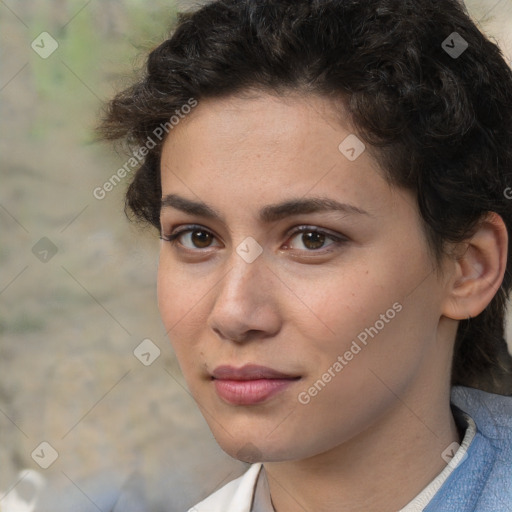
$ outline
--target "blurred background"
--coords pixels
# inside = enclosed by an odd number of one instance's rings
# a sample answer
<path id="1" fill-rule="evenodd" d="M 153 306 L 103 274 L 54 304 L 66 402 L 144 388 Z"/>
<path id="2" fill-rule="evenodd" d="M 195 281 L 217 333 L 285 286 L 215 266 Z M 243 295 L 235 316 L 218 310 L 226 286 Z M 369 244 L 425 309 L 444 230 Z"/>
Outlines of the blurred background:
<path id="1" fill-rule="evenodd" d="M 130 83 L 149 49 L 165 39 L 177 11 L 193 8 L 201 2 L 151 0 L 0 0 L 0 227 L 0 512 L 111 511 L 117 501 L 116 511 L 183 511 L 244 471 L 247 465 L 231 459 L 219 449 L 186 388 L 157 311 L 155 285 L 159 242 L 155 234 L 130 225 L 123 215 L 123 195 L 129 176 L 102 196 L 94 194 L 129 158 L 93 141 L 93 131 L 102 102 Z M 510 63 L 512 59 L 512 0 L 468 0 L 465 5 L 482 30 L 500 44 Z M 36 506 L 15 509 L 16 498 L 30 502 L 36 485 L 41 487 Z"/>

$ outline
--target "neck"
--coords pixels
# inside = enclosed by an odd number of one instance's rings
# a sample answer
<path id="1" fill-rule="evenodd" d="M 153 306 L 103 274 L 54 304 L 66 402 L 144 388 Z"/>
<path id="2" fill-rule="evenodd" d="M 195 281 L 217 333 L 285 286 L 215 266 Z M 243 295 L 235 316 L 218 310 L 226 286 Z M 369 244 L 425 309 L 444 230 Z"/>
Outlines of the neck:
<path id="1" fill-rule="evenodd" d="M 324 453 L 302 460 L 263 463 L 265 470 L 274 507 L 276 512 L 303 512 L 309 510 L 324 512 L 335 510 L 345 510 L 353 512 L 397 512 L 423 490 L 447 465 L 440 455 L 453 442 L 461 442 L 450 408 L 450 387 L 446 383 L 437 390 L 429 389 L 420 393 L 422 400 L 413 392 L 398 398 L 393 408 L 366 430 L 348 441 Z"/>

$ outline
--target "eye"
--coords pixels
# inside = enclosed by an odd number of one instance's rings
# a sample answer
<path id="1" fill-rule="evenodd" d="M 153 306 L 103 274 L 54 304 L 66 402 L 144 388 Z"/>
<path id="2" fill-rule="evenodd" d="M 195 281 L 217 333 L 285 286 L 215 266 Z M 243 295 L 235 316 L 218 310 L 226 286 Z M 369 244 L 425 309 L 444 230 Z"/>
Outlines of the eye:
<path id="1" fill-rule="evenodd" d="M 295 249 L 310 252 L 314 252 L 334 246 L 339 246 L 348 240 L 345 237 L 326 232 L 313 226 L 301 226 L 291 233 L 288 238 L 289 242 L 285 244 L 284 249 Z M 221 247 L 221 244 L 213 244 L 217 237 L 210 231 L 199 225 L 186 226 L 186 227 L 168 235 L 164 235 L 160 236 L 161 239 L 174 245 L 179 245 L 191 251 L 205 249 L 212 247 Z M 326 245 L 327 240 L 332 242 Z"/>
<path id="2" fill-rule="evenodd" d="M 190 226 L 169 235 L 162 235 L 160 238 L 165 241 L 169 242 L 176 246 L 176 241 L 178 241 L 180 245 L 188 249 L 204 249 L 212 247 L 212 243 L 216 236 L 201 226 Z"/>
<path id="3" fill-rule="evenodd" d="M 291 234 L 291 241 L 296 240 L 304 247 L 293 247 L 294 243 L 287 244 L 287 247 L 300 249 L 301 250 L 306 250 L 310 252 L 331 246 L 336 246 L 341 244 L 346 241 L 346 238 L 329 233 L 311 226 L 302 226 Z M 327 240 L 333 240 L 329 245 L 324 245 Z"/>

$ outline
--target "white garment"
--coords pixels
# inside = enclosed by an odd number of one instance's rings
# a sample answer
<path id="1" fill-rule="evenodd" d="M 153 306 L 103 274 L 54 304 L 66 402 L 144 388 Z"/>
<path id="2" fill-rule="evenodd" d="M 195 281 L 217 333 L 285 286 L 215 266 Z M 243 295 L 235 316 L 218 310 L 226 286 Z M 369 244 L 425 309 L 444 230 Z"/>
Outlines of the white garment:
<path id="1" fill-rule="evenodd" d="M 255 487 L 262 464 L 258 463 L 252 465 L 245 473 L 238 478 L 230 482 L 190 509 L 188 512 L 251 512 L 252 501 Z"/>

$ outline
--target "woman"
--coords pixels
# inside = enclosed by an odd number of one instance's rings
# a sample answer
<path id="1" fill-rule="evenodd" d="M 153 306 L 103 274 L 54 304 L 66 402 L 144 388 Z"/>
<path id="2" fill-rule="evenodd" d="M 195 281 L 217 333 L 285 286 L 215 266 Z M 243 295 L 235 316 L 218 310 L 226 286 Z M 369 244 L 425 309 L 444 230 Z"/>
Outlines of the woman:
<path id="1" fill-rule="evenodd" d="M 484 38 L 456 0 L 227 0 L 211 2 L 193 13 L 180 16 L 174 35 L 150 53 L 144 78 L 111 101 L 101 129 L 105 138 L 128 140 L 143 160 L 127 192 L 127 206 L 138 218 L 153 225 L 162 236 L 157 294 L 161 315 L 188 386 L 220 446 L 233 457 L 253 464 L 246 473 L 189 510 L 202 512 L 390 511 L 508 511 L 512 509 L 512 397 L 510 356 L 503 338 L 506 299 L 511 285 L 509 251 L 512 208 L 507 191 L 512 182 L 512 74 L 496 45 Z"/>

